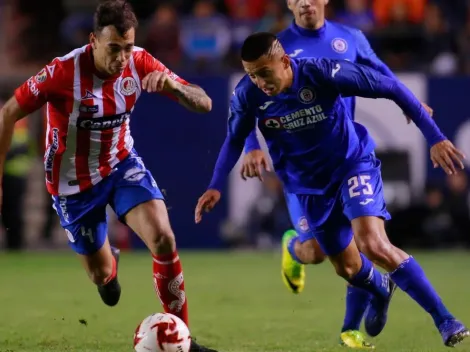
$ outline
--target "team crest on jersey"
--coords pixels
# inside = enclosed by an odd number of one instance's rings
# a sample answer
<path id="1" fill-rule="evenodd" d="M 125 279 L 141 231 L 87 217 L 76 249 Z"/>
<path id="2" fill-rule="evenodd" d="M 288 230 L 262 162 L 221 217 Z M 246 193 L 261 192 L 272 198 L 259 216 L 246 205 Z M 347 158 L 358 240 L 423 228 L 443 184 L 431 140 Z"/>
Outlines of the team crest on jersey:
<path id="1" fill-rule="evenodd" d="M 121 83 L 121 93 L 126 96 L 129 96 L 133 94 L 137 91 L 137 84 L 134 78 L 130 77 L 127 77 L 123 79 Z"/>
<path id="2" fill-rule="evenodd" d="M 309 231 L 309 227 L 307 219 L 303 216 L 299 218 L 298 224 L 298 228 L 303 232 L 307 232 Z"/>
<path id="3" fill-rule="evenodd" d="M 314 90 L 310 87 L 303 87 L 299 90 L 298 97 L 299 101 L 305 104 L 309 104 L 313 102 L 316 98 L 316 95 Z"/>
<path id="4" fill-rule="evenodd" d="M 47 78 L 47 72 L 45 68 L 43 68 L 35 77 L 35 81 L 38 83 L 43 83 Z"/>
<path id="5" fill-rule="evenodd" d="M 44 163 L 45 163 L 45 167 L 46 181 L 49 183 L 53 183 L 53 169 L 54 159 L 59 147 L 58 128 L 53 128 L 52 131 L 52 141 L 48 148 L 46 152 Z"/>
<path id="6" fill-rule="evenodd" d="M 344 53 L 347 51 L 348 47 L 347 41 L 341 38 L 334 38 L 332 42 L 332 49 L 339 53 Z"/>

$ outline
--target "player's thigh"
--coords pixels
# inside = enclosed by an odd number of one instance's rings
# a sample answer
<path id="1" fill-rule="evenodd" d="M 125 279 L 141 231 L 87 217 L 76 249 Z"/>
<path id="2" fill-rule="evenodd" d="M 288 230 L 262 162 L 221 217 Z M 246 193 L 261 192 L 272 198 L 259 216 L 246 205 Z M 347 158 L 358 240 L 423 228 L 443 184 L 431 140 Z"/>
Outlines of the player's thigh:
<path id="1" fill-rule="evenodd" d="M 145 167 L 139 158 L 129 158 L 122 170 L 123 175 L 115 185 L 113 198 L 111 204 L 119 219 L 128 225 L 144 242 L 152 252 L 161 250 L 163 246 L 167 250 L 174 250 L 174 236 L 170 224 L 166 206 L 164 202 L 164 197 L 151 174 Z"/>
<path id="2" fill-rule="evenodd" d="M 348 218 L 351 223 L 359 249 L 367 254 L 373 247 L 377 248 L 373 252 L 381 250 L 377 247 L 389 246 L 389 241 L 385 229 L 385 221 L 390 219 L 391 217 L 387 210 L 383 192 L 383 184 L 379 166 L 350 175 L 343 185 L 341 191 L 344 215 Z"/>
<path id="3" fill-rule="evenodd" d="M 328 256 L 335 256 L 343 252 L 349 245 L 353 238 L 352 228 L 350 224 L 343 214 L 340 202 L 333 197 L 313 195 L 296 195 L 308 222 L 310 230 L 324 253 Z"/>
<path id="4" fill-rule="evenodd" d="M 87 213 L 79 219 L 71 223 L 67 224 L 61 223 L 62 227 L 63 227 L 68 238 L 69 246 L 78 254 L 84 256 L 91 256 L 98 252 L 103 246 L 107 237 L 107 218 L 106 211 L 104 207 L 96 208 Z"/>

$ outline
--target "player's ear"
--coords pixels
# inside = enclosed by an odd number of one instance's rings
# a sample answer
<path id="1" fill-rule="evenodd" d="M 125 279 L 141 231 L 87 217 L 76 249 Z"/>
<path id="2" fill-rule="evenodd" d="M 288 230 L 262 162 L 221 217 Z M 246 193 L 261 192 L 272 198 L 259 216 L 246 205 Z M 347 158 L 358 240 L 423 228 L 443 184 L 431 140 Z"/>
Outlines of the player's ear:
<path id="1" fill-rule="evenodd" d="M 96 49 L 96 43 L 97 39 L 95 33 L 93 32 L 91 32 L 89 36 L 89 40 L 91 45 L 93 49 Z"/>
<path id="2" fill-rule="evenodd" d="M 287 0 L 287 6 L 290 11 L 293 11 L 293 0 Z"/>
<path id="3" fill-rule="evenodd" d="M 286 54 L 285 53 L 282 57 L 283 68 L 286 69 L 288 69 L 290 66 L 290 56 Z"/>

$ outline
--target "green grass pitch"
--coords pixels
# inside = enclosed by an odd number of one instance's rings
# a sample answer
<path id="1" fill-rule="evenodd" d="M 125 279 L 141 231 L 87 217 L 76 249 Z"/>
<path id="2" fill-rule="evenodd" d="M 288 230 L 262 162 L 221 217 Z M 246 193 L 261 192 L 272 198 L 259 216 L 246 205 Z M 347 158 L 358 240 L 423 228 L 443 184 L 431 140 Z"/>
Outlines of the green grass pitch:
<path id="1" fill-rule="evenodd" d="M 344 351 L 337 343 L 344 312 L 344 282 L 336 276 L 329 262 L 308 268 L 306 289 L 301 295 L 293 295 L 284 288 L 280 276 L 280 255 L 270 253 L 200 253 L 182 252 L 182 257 L 189 303 L 192 334 L 202 343 L 215 347 L 222 352 L 249 351 L 305 352 Z M 89 282 L 73 253 L 26 253 L 18 255 L 0 254 L 0 352 L 92 352 L 117 352 L 132 351 L 132 338 L 135 327 L 146 316 L 162 309 L 153 289 L 151 259 L 147 254 L 122 254 L 120 266 L 120 279 L 123 289 L 121 300 L 117 307 L 110 308 L 103 305 L 94 286 Z M 391 352 L 423 352 L 446 351 L 430 317 L 402 292 L 397 292 L 391 305 L 389 323 L 383 333 L 374 340 L 378 351 Z M 470 281 L 468 276 L 470 265 L 470 254 L 459 252 L 435 253 L 416 255 L 451 311 L 470 325 Z M 470 352 L 470 345 L 462 345 L 457 350 Z"/>

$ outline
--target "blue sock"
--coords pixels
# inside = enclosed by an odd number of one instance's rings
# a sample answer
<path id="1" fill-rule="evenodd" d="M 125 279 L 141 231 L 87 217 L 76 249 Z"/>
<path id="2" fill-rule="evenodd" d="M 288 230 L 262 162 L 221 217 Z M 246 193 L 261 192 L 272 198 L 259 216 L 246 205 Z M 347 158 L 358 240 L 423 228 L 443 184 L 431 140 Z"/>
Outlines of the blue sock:
<path id="1" fill-rule="evenodd" d="M 431 315 L 437 327 L 445 320 L 454 318 L 444 305 L 441 299 L 427 278 L 422 268 L 414 258 L 411 256 L 403 262 L 399 266 L 390 276 L 400 289 L 404 291 L 422 307 L 426 311 Z"/>
<path id="2" fill-rule="evenodd" d="M 295 244 L 299 239 L 298 235 L 290 239 L 287 246 L 288 250 L 288 251 L 292 257 L 295 261 L 301 264 L 304 264 L 298 257 L 295 252 Z"/>
<path id="3" fill-rule="evenodd" d="M 362 266 L 360 270 L 349 282 L 352 285 L 365 290 L 373 295 L 378 296 L 385 298 L 389 297 L 389 283 L 388 279 L 381 274 L 377 269 L 373 267 L 372 262 L 368 259 L 361 253 L 360 254 L 362 261 Z"/>
<path id="4" fill-rule="evenodd" d="M 363 317 L 372 297 L 370 293 L 362 289 L 353 286 L 347 285 L 346 304 L 346 310 L 343 325 L 341 332 L 349 330 L 359 330 Z"/>

